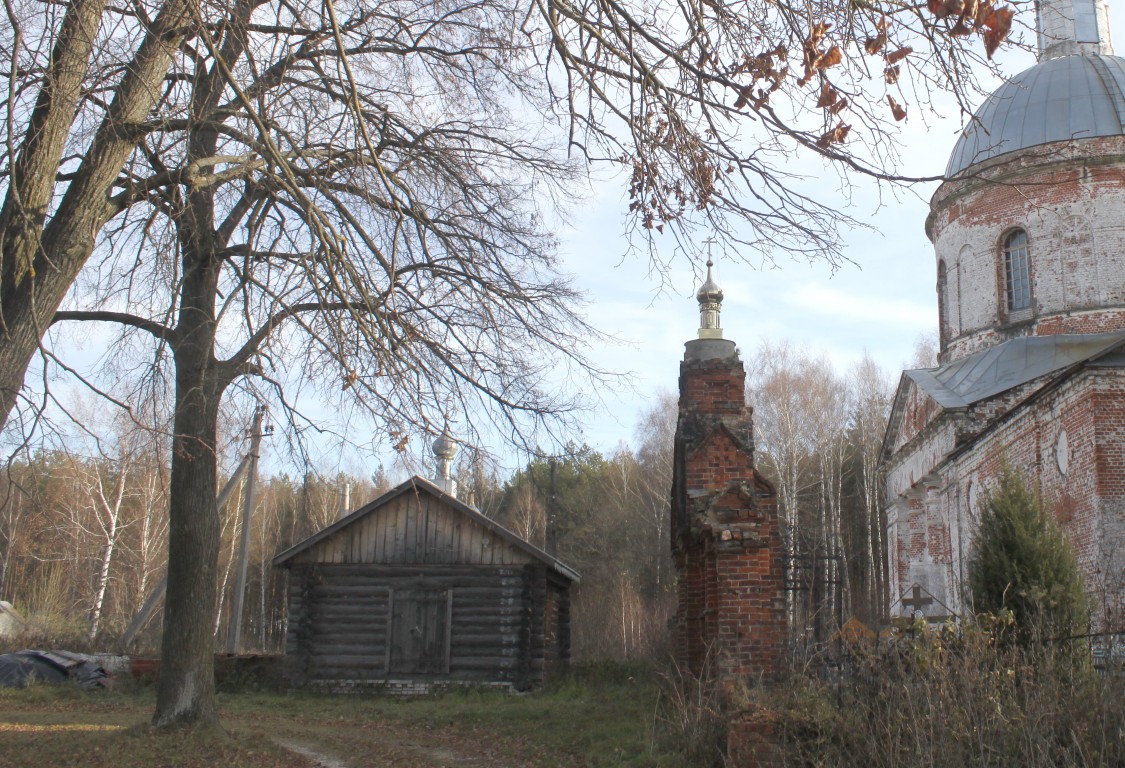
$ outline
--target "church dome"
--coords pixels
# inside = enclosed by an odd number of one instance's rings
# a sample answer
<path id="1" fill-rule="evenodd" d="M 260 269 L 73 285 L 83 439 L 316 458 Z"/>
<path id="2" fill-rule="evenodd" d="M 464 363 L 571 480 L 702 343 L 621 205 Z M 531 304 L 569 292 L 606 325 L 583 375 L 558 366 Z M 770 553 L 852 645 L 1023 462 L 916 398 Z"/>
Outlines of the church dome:
<path id="1" fill-rule="evenodd" d="M 946 169 L 946 176 L 952 176 L 977 163 L 1017 151 L 1057 141 L 1120 135 L 1125 133 L 1125 59 L 1110 55 L 1087 55 L 1062 56 L 1045 60 L 1014 77 L 988 98 L 956 143 Z"/>

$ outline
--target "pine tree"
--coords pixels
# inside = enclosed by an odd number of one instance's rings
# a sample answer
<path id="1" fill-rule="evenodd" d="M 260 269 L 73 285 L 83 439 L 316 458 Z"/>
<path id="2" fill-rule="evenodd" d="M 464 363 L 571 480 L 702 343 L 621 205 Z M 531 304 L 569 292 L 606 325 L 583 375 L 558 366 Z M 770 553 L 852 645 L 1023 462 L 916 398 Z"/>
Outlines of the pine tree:
<path id="1" fill-rule="evenodd" d="M 1035 639 L 1068 637 L 1083 632 L 1087 621 L 1087 609 L 1082 580 L 1073 551 L 1063 533 L 1017 470 L 1005 465 L 997 484 L 981 501 L 979 526 L 973 538 L 972 553 L 969 563 L 969 585 L 973 606 L 977 612 L 999 614 L 1006 609 L 1014 615 L 1017 641 L 1026 644 Z"/>

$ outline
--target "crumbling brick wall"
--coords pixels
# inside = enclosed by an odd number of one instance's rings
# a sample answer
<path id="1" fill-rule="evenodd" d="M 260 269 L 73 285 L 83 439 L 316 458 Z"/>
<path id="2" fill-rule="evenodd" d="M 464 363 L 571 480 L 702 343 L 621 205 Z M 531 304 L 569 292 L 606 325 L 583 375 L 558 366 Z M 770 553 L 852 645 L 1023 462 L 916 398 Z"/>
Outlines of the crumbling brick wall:
<path id="1" fill-rule="evenodd" d="M 679 414 L 674 450 L 672 546 L 679 577 L 679 602 L 675 622 L 675 648 L 680 666 L 698 676 L 710 672 L 727 681 L 776 680 L 784 669 L 787 634 L 782 539 L 774 488 L 754 469 L 752 409 L 745 402 L 745 371 L 732 341 L 702 338 L 689 343 L 681 368 Z"/>

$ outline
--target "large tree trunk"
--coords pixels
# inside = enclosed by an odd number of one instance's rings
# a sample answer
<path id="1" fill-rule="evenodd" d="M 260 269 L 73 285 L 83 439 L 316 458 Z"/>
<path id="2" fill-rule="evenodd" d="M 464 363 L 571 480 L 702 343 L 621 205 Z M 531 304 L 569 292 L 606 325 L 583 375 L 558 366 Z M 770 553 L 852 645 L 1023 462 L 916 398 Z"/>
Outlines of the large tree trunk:
<path id="1" fill-rule="evenodd" d="M 159 727 L 192 724 L 218 724 L 214 695 L 213 656 L 213 628 L 220 533 L 216 498 L 218 409 L 228 379 L 222 376 L 214 357 L 216 325 L 214 299 L 217 286 L 217 269 L 212 246 L 210 204 L 202 195 L 189 203 L 179 232 L 184 266 L 179 322 L 173 344 L 176 374 L 176 395 L 170 488 L 168 581 L 165 602 L 161 670 L 153 723 Z"/>
<path id="2" fill-rule="evenodd" d="M 219 525 L 215 499 L 218 406 L 222 391 L 211 383 L 210 356 L 201 357 L 194 344 L 176 351 L 177 383 L 170 492 L 168 581 L 165 603 L 161 665 L 154 724 L 161 727 L 180 724 L 217 722 L 214 694 L 212 626 L 219 541 Z"/>

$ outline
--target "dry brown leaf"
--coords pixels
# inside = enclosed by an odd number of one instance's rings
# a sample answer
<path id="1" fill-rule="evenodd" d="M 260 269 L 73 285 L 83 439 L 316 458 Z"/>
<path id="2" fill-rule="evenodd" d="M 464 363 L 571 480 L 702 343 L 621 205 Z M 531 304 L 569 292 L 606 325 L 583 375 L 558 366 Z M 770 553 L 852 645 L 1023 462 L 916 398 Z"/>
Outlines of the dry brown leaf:
<path id="1" fill-rule="evenodd" d="M 829 50 L 818 58 L 816 62 L 816 67 L 821 70 L 840 64 L 843 58 L 841 49 L 834 44 Z"/>
<path id="2" fill-rule="evenodd" d="M 964 7 L 963 0 L 928 0 L 928 9 L 939 19 L 943 19 L 949 16 L 961 14 Z"/>
<path id="3" fill-rule="evenodd" d="M 849 105 L 848 99 L 844 98 L 839 100 L 827 110 L 829 114 L 837 115 Z"/>
<path id="4" fill-rule="evenodd" d="M 837 102 L 838 93 L 827 81 L 823 86 L 816 105 L 817 108 L 822 108 L 829 107 Z"/>
<path id="5" fill-rule="evenodd" d="M 822 135 L 815 144 L 820 148 L 825 150 L 833 144 L 844 143 L 851 127 L 841 122 L 837 126 Z"/>
<path id="6" fill-rule="evenodd" d="M 986 24 L 989 17 L 995 14 L 995 8 L 991 2 L 980 2 L 977 7 L 974 17 L 974 25 L 978 28 Z"/>
<path id="7" fill-rule="evenodd" d="M 884 75 L 885 82 L 888 84 L 893 84 L 897 83 L 900 72 L 900 67 L 896 65 L 885 68 Z"/>
<path id="8" fill-rule="evenodd" d="M 1001 40 L 1007 37 L 1011 30 L 1014 14 L 1014 10 L 1008 6 L 994 9 L 982 23 L 997 34 Z"/>
<path id="9" fill-rule="evenodd" d="M 885 33 L 881 33 L 877 36 L 867 38 L 864 43 L 864 48 L 867 53 L 871 55 L 875 55 L 881 52 L 886 44 L 887 40 L 887 36 Z"/>
<path id="10" fill-rule="evenodd" d="M 906 109 L 895 100 L 894 97 L 888 94 L 887 100 L 892 112 L 893 117 L 897 121 L 901 121 L 905 119 L 907 115 Z"/>
<path id="11" fill-rule="evenodd" d="M 746 105 L 753 94 L 753 85 L 746 85 L 739 90 L 738 96 L 734 104 L 734 109 L 740 109 L 746 106 Z"/>
<path id="12" fill-rule="evenodd" d="M 895 50 L 890 53 L 886 54 L 884 58 L 888 65 L 894 65 L 914 52 L 910 46 L 905 46 Z"/>

